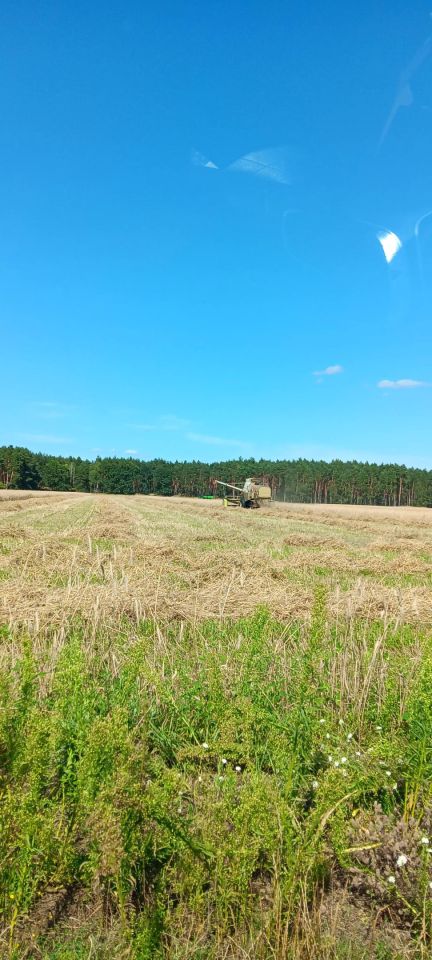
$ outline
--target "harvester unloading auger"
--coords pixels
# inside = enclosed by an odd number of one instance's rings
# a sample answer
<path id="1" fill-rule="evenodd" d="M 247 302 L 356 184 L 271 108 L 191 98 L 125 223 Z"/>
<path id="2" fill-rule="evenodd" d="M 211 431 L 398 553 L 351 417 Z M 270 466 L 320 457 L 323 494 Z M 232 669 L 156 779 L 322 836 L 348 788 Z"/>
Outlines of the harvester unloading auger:
<path id="1" fill-rule="evenodd" d="M 262 502 L 271 501 L 272 494 L 270 486 L 261 483 L 253 478 L 246 478 L 243 488 L 223 481 L 215 480 L 214 483 L 224 487 L 228 490 L 233 491 L 233 493 L 224 497 L 224 502 L 226 506 L 241 506 L 245 508 L 259 508 Z"/>

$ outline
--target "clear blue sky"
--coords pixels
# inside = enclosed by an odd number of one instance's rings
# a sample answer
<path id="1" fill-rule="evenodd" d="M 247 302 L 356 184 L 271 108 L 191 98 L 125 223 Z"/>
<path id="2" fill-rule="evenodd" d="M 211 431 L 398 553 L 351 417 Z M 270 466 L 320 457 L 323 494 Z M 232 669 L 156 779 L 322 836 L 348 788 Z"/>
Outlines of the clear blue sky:
<path id="1" fill-rule="evenodd" d="M 431 467 L 432 388 L 432 19 L 427 2 L 263 2 L 232 0 L 160 3 L 4 0 L 0 9 L 0 259 L 2 374 L 0 441 L 47 452 L 88 456 L 135 451 L 141 457 L 220 459 L 236 456 L 347 458 L 390 460 Z"/>

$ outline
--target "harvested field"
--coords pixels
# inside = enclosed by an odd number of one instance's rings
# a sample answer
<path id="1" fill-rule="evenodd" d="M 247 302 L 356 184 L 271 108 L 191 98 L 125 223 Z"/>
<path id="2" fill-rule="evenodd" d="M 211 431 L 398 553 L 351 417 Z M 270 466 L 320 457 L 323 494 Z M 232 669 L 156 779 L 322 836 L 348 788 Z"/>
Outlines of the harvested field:
<path id="1" fill-rule="evenodd" d="M 260 511 L 226 510 L 216 501 L 53 493 L 23 494 L 0 494 L 0 957 L 15 960 L 339 960 L 427 960 L 432 950 L 432 592 L 432 512 L 419 509 L 385 509 L 276 504 Z"/>
<path id="2" fill-rule="evenodd" d="M 210 618 L 239 617 L 252 613 L 257 605 L 266 605 L 277 618 L 309 617 L 316 585 L 326 587 L 329 611 L 334 618 L 358 616 L 407 623 L 432 623 L 432 512 L 419 508 L 376 508 L 274 504 L 259 511 L 224 510 L 220 501 L 60 494 L 20 494 L 16 491 L 0 495 L 0 556 L 1 612 L 5 622 L 60 625 L 74 615 L 99 618 L 124 614 L 135 618 L 182 619 L 190 622 Z"/>

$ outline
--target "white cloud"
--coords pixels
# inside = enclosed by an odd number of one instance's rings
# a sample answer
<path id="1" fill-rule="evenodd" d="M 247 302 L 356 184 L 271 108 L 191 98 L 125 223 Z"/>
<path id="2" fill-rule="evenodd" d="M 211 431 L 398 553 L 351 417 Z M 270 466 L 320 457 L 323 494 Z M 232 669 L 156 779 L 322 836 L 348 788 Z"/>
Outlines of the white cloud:
<path id="1" fill-rule="evenodd" d="M 130 456 L 138 454 L 138 450 L 134 449 L 127 449 L 123 452 L 127 455 L 131 455 Z"/>
<path id="2" fill-rule="evenodd" d="M 190 424 L 189 420 L 178 417 L 175 415 L 168 414 L 159 416 L 154 423 L 150 423 L 146 422 L 142 423 L 136 423 L 138 422 L 128 424 L 128 428 L 143 431 L 178 431 L 186 429 Z"/>
<path id="3" fill-rule="evenodd" d="M 409 107 L 414 103 L 414 98 L 411 81 L 415 74 L 430 55 L 432 51 L 432 39 L 430 35 L 425 38 L 422 44 L 416 51 L 413 57 L 401 73 L 392 106 L 380 139 L 380 146 L 382 145 L 401 107 Z"/>
<path id="4" fill-rule="evenodd" d="M 320 371 L 314 371 L 314 376 L 318 377 L 327 376 L 331 376 L 339 374 L 343 372 L 343 367 L 337 364 L 335 365 L 331 365 Z"/>
<path id="5" fill-rule="evenodd" d="M 214 170 L 225 170 L 236 173 L 244 173 L 283 184 L 291 184 L 291 178 L 289 163 L 290 159 L 288 147 L 284 146 L 266 148 L 248 153 L 235 160 L 222 169 L 198 150 L 192 150 L 192 163 L 196 166 Z"/>
<path id="6" fill-rule="evenodd" d="M 195 442 L 211 445 L 220 446 L 227 446 L 239 448 L 244 448 L 250 445 L 241 440 L 229 439 L 217 436 L 190 432 L 186 434 L 186 438 Z"/>
<path id="7" fill-rule="evenodd" d="M 73 442 L 72 438 L 59 436 L 48 434 L 37 434 L 25 433 L 19 435 L 22 440 L 29 442 L 39 442 L 51 444 L 67 444 Z"/>
<path id="8" fill-rule="evenodd" d="M 175 415 L 162 415 L 158 419 L 160 426 L 165 430 L 179 430 L 184 429 L 190 425 L 190 421 L 186 419 L 180 418 Z"/>
<path id="9" fill-rule="evenodd" d="M 229 171 L 251 174 L 258 177 L 268 179 L 283 184 L 291 184 L 291 179 L 288 161 L 289 157 L 287 147 L 276 147 L 249 153 L 236 160 L 227 167 Z"/>
<path id="10" fill-rule="evenodd" d="M 392 231 L 386 230 L 388 231 L 382 231 L 377 234 L 377 238 L 382 248 L 387 263 L 391 262 L 402 247 L 402 243 L 399 237 Z"/>
<path id="11" fill-rule="evenodd" d="M 197 150 L 192 150 L 192 163 L 196 166 L 200 166 L 209 169 L 219 169 L 217 165 L 213 161 L 209 160 L 206 156 Z"/>
<path id="12" fill-rule="evenodd" d="M 157 429 L 156 425 L 147 423 L 139 423 L 136 422 L 127 424 L 127 428 L 142 431 L 154 431 Z"/>
<path id="13" fill-rule="evenodd" d="M 409 379 L 401 379 L 393 381 L 391 380 L 383 379 L 378 382 L 377 386 L 381 389 L 408 389 L 426 387 L 432 385 L 424 381 Z"/>
<path id="14" fill-rule="evenodd" d="M 74 405 L 64 404 L 59 402 L 47 401 L 33 401 L 29 403 L 29 408 L 32 414 L 39 419 L 55 419 L 62 418 L 75 409 Z"/>

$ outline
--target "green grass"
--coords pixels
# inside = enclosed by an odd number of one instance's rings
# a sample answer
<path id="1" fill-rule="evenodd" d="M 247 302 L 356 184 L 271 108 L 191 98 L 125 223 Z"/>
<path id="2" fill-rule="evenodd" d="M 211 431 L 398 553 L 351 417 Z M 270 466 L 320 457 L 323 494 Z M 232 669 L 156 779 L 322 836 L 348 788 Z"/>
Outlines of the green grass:
<path id="1" fill-rule="evenodd" d="M 432 736 L 432 644 L 429 635 L 413 628 L 359 623 L 329 625 L 323 592 L 317 594 L 311 625 L 279 624 L 263 609 L 252 618 L 229 623 L 208 622 L 195 627 L 121 623 L 95 631 L 76 622 L 66 635 L 37 638 L 3 631 L 0 694 L 0 863 L 1 955 L 17 958 L 30 956 L 61 960 L 91 957 L 213 959 L 225 958 L 341 958 L 428 956 L 431 921 L 432 870 L 420 835 L 431 830 Z M 347 886 L 353 903 L 377 918 L 374 941 L 338 928 L 319 911 L 333 885 Z M 408 936 L 410 953 L 397 946 L 400 929 Z M 406 868 L 396 868 L 396 855 L 409 850 Z M 382 831 L 368 852 L 367 829 Z M 396 874 L 396 885 L 388 885 L 388 872 Z"/>

